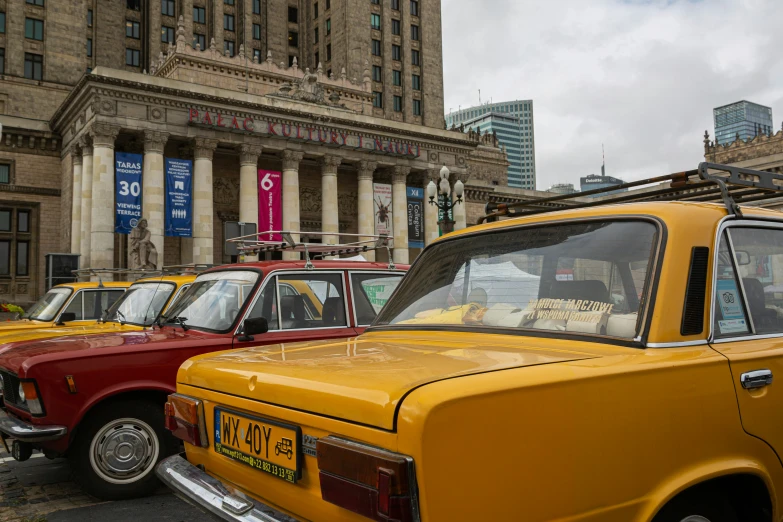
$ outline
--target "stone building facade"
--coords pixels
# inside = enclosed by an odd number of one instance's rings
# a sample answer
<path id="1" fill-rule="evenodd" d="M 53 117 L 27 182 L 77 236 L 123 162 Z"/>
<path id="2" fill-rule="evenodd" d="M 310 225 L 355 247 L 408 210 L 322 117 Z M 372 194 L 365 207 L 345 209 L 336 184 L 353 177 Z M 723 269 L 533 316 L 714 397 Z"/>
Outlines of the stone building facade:
<path id="1" fill-rule="evenodd" d="M 705 130 L 704 143 L 704 160 L 714 163 L 729 164 L 752 169 L 783 173 L 783 129 L 774 134 L 756 136 L 752 139 L 745 141 L 738 139 L 726 145 L 722 145 L 710 140 L 709 132 Z"/>

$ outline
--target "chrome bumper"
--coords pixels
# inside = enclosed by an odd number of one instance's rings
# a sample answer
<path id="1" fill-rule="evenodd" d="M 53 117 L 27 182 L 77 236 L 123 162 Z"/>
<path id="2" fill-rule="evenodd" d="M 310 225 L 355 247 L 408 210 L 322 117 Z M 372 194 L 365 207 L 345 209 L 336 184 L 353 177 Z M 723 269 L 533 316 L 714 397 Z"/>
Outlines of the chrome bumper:
<path id="1" fill-rule="evenodd" d="M 175 455 L 165 459 L 159 463 L 156 469 L 156 474 L 161 481 L 174 491 L 177 496 L 190 503 L 226 521 L 253 522 L 297 522 L 295 519 L 273 508 L 230 489 L 220 481 L 190 463 L 181 455 Z"/>
<path id="2" fill-rule="evenodd" d="M 23 442 L 38 442 L 55 440 L 60 438 L 67 434 L 67 428 L 63 426 L 52 425 L 48 426 L 37 426 L 24 421 L 15 417 L 10 416 L 6 411 L 0 410 L 0 430 L 4 435 Z"/>

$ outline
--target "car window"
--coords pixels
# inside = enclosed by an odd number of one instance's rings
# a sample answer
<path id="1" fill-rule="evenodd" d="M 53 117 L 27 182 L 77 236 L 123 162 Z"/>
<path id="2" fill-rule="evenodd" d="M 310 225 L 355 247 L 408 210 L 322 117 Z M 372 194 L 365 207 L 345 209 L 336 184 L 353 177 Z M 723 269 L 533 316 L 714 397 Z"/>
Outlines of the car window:
<path id="1" fill-rule="evenodd" d="M 342 274 L 336 273 L 281 274 L 277 279 L 280 294 L 280 321 L 282 329 L 329 328 L 348 326 L 345 311 L 345 301 L 342 286 Z"/>
<path id="2" fill-rule="evenodd" d="M 96 320 L 100 319 L 104 312 L 110 308 L 126 291 L 119 289 L 117 290 L 83 290 L 78 292 L 68 304 L 63 313 L 75 313 L 75 321 L 88 320 Z"/>
<path id="3" fill-rule="evenodd" d="M 716 286 L 716 298 L 715 333 L 721 336 L 746 335 L 750 333 L 762 334 L 783 333 L 783 229 L 733 227 L 726 230 L 721 239 L 718 256 L 718 268 Z"/>
<path id="4" fill-rule="evenodd" d="M 247 318 L 257 318 L 262 317 L 267 319 L 269 330 L 278 330 L 279 326 L 277 310 L 276 289 L 275 279 L 274 277 L 266 282 L 265 286 L 259 295 Z M 281 287 L 281 295 L 283 295 L 283 290 Z"/>
<path id="5" fill-rule="evenodd" d="M 402 274 L 352 273 L 351 278 L 357 325 L 366 326 L 372 323 L 379 312 L 386 303 L 402 278 Z"/>
<path id="6" fill-rule="evenodd" d="M 74 296 L 63 311 L 63 313 L 75 313 L 75 318 L 74 320 L 78 321 L 83 320 L 83 308 L 84 296 L 85 292 L 81 291 Z"/>
<path id="7" fill-rule="evenodd" d="M 105 320 L 116 322 L 134 324 L 140 326 L 149 326 L 156 320 L 166 302 L 174 291 L 175 285 L 171 283 L 153 282 L 137 283 L 131 286 L 125 294 L 109 309 Z"/>
<path id="8" fill-rule="evenodd" d="M 606 335 L 621 338 L 634 338 L 638 331 L 646 287 L 651 279 L 652 261 L 658 245 L 658 227 L 647 221 L 604 221 L 528 227 L 448 240 L 429 247 L 402 281 L 398 290 L 380 313 L 374 325 L 422 325 L 511 328 Z"/>
<path id="9" fill-rule="evenodd" d="M 28 310 L 23 318 L 44 321 L 52 321 L 72 292 L 72 289 L 68 288 L 54 288 L 49 291 L 32 306 Z"/>

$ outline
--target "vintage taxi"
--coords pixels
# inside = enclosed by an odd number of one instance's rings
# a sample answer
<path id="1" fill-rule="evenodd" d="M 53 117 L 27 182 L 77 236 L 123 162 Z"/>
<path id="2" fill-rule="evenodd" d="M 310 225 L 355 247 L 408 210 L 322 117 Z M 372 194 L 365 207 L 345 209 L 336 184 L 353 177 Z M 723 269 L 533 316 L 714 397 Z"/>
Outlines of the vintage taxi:
<path id="1" fill-rule="evenodd" d="M 127 307 L 114 307 L 109 319 L 137 327 L 132 330 L 118 326 L 96 334 L 0 344 L 0 374 L 4 382 L 5 412 L 0 412 L 0 432 L 27 443 L 25 450 L 38 449 L 49 457 L 67 456 L 76 480 L 91 494 L 104 500 L 147 495 L 160 485 L 153 471 L 158 460 L 178 451 L 180 442 L 165 431 L 163 409 L 166 397 L 175 390 L 176 369 L 189 357 L 207 352 L 280 342 L 353 337 L 371 323 L 403 275 L 408 266 L 390 268 L 386 263 L 307 261 L 269 261 L 222 266 L 203 271 L 188 289 L 160 318 L 155 318 L 158 307 L 134 301 L 135 292 L 128 295 Z"/>
<path id="2" fill-rule="evenodd" d="M 90 326 L 96 324 L 105 310 L 109 308 L 124 292 L 132 282 L 99 282 L 77 282 L 57 285 L 51 289 L 27 310 L 25 314 L 18 320 L 0 322 L 0 336 L 12 332 L 45 328 Z"/>
<path id="3" fill-rule="evenodd" d="M 783 388 L 772 374 L 783 375 L 783 213 L 740 204 L 780 195 L 781 175 L 703 164 L 699 170 L 648 180 L 666 183 L 641 195 L 618 195 L 621 204 L 579 203 L 560 196 L 519 207 L 501 207 L 493 216 L 517 214 L 516 218 L 481 224 L 443 237 L 426 248 L 369 329 L 353 339 L 252 347 L 190 358 L 177 373 L 177 391 L 166 403 L 166 427 L 185 442 L 185 454 L 169 457 L 157 467 L 157 475 L 181 497 L 226 521 L 445 521 L 738 522 L 783 520 Z"/>

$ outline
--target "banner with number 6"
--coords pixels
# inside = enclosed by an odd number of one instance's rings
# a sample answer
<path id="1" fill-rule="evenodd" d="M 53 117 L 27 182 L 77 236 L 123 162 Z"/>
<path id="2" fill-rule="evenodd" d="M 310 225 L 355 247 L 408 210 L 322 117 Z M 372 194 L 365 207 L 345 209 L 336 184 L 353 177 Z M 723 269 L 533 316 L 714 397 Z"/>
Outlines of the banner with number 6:
<path id="1" fill-rule="evenodd" d="M 282 241 L 282 236 L 279 234 L 260 234 L 265 231 L 282 230 L 282 199 L 281 172 L 258 169 L 258 208 L 259 212 L 258 223 L 259 240 L 264 241 Z"/>
<path id="2" fill-rule="evenodd" d="M 115 232 L 121 234 L 129 234 L 138 223 L 142 215 L 142 201 L 141 192 L 143 155 L 139 154 L 122 153 L 116 152 L 115 157 L 115 179 L 116 183 L 115 206 Z"/>

